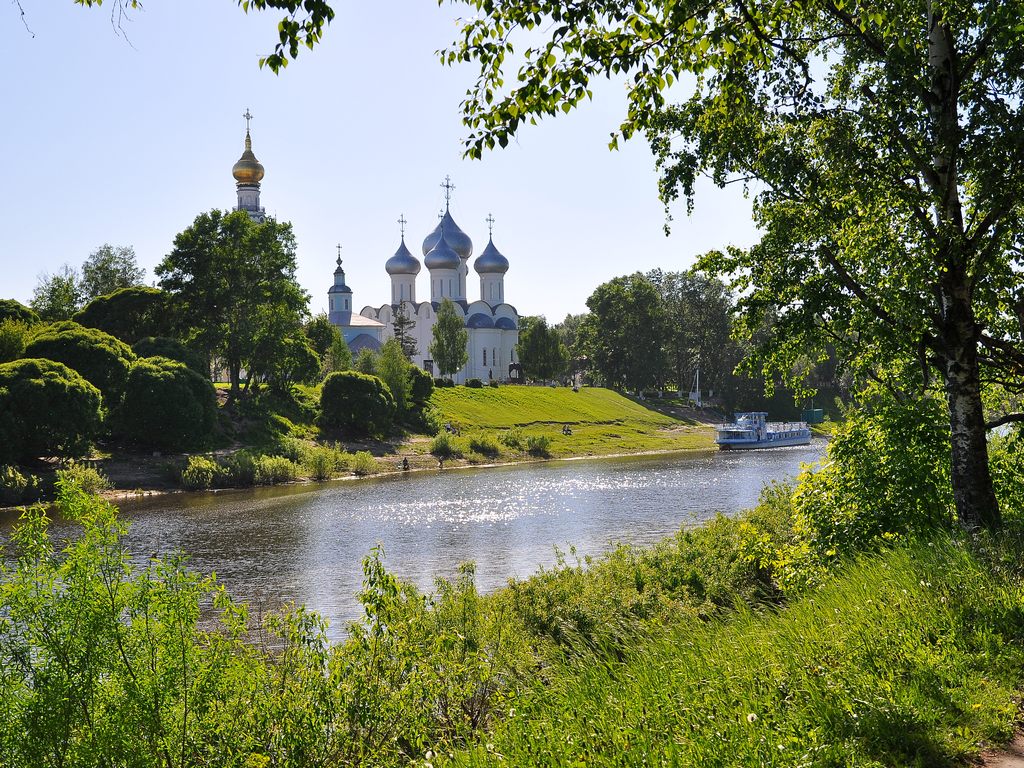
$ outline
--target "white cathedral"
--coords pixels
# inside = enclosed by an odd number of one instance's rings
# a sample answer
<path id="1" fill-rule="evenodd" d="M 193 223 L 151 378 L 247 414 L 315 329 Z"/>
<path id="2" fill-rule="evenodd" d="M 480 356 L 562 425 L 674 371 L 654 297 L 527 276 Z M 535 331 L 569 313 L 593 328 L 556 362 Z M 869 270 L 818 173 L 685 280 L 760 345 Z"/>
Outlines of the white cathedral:
<path id="1" fill-rule="evenodd" d="M 342 333 L 354 354 L 366 347 L 375 351 L 394 333 L 394 317 L 400 306 L 413 325 L 409 330 L 417 349 L 412 362 L 434 375 L 440 375 L 429 353 L 436 313 L 443 299 L 450 299 L 466 325 L 468 362 L 453 378 L 458 384 L 475 377 L 484 381 L 518 379 L 519 367 L 515 349 L 518 340 L 519 318 L 516 308 L 505 301 L 504 278 L 510 263 L 495 247 L 492 237 L 472 265 L 480 280 L 480 299 L 470 302 L 467 295 L 467 281 L 473 248 L 472 240 L 456 224 L 449 209 L 452 186 L 447 177 L 444 184 L 446 208 L 436 228 L 422 242 L 422 255 L 430 278 L 430 301 L 417 301 L 417 277 L 421 271 L 421 263 L 408 249 L 404 240 L 405 217 L 400 218 L 401 242 L 396 252 L 383 264 L 391 280 L 391 301 L 378 307 L 364 306 L 357 315 L 353 308 L 353 292 L 346 282 L 339 251 L 333 284 L 328 291 L 328 318 Z M 259 196 L 264 169 L 252 152 L 248 121 L 252 116 L 246 111 L 247 127 L 244 152 L 232 169 L 237 191 L 237 210 L 245 210 L 254 218 L 262 220 L 264 213 Z M 489 228 L 493 227 L 493 217 L 487 216 Z"/>

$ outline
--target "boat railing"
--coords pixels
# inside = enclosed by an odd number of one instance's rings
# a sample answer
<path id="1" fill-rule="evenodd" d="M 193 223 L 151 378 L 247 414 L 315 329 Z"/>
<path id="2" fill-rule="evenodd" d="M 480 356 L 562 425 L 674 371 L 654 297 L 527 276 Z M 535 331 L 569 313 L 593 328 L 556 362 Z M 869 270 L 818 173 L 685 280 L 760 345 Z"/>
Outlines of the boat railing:
<path id="1" fill-rule="evenodd" d="M 806 422 L 772 422 L 768 425 L 771 432 L 794 431 L 806 430 L 810 428 Z"/>

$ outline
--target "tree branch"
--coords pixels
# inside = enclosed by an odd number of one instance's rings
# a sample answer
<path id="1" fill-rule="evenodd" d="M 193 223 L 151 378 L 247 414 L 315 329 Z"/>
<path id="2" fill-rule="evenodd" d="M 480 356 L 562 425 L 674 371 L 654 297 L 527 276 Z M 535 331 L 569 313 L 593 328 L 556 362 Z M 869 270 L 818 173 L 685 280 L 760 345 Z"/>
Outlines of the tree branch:
<path id="1" fill-rule="evenodd" d="M 1011 413 L 985 423 L 985 427 L 988 431 L 1010 423 L 1020 423 L 1024 422 L 1024 413 Z"/>

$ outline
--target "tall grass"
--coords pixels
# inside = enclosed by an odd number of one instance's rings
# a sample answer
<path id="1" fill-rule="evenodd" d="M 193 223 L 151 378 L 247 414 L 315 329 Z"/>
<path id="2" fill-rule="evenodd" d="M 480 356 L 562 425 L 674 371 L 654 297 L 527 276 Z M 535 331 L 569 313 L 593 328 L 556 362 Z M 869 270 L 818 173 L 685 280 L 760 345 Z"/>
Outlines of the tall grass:
<path id="1" fill-rule="evenodd" d="M 744 606 L 732 616 L 707 623 L 690 619 L 673 623 L 659 636 L 642 644 L 622 663 L 597 663 L 587 654 L 549 671 L 482 745 L 438 763 L 477 766 L 585 765 L 944 766 L 975 753 L 978 744 L 1008 739 L 1016 716 L 1015 692 L 1024 681 L 1024 604 L 1019 577 L 994 573 L 962 546 L 947 539 L 885 553 L 859 562 L 840 578 L 775 612 Z"/>

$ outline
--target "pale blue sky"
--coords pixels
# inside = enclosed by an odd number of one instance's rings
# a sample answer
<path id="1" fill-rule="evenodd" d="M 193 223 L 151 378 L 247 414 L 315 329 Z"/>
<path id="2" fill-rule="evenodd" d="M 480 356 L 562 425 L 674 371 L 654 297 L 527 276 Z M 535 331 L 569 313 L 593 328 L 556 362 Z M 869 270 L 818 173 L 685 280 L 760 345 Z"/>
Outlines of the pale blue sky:
<path id="1" fill-rule="evenodd" d="M 444 203 L 440 183 L 448 173 L 456 186 L 451 213 L 481 251 L 487 240 L 486 214 L 494 213 L 496 246 L 511 260 L 505 294 L 522 314 L 545 314 L 552 322 L 585 309 L 585 299 L 600 282 L 636 270 L 685 268 L 703 251 L 728 244 L 747 245 L 756 237 L 741 190 L 701 186 L 692 218 L 679 203 L 671 237 L 665 238 L 652 158 L 642 138 L 610 153 L 606 143 L 625 110 L 622 84 L 598 83 L 595 101 L 577 113 L 522 129 L 518 142 L 479 161 L 462 160 L 459 103 L 475 73 L 471 66 L 442 67 L 434 52 L 454 39 L 460 6 L 439 6 L 432 0 L 377 0 L 371 3 L 335 2 L 337 16 L 320 47 L 303 53 L 279 76 L 256 66 L 276 36 L 275 16 L 244 16 L 232 0 L 150 0 L 126 22 L 127 42 L 112 30 L 109 7 L 85 10 L 67 0 L 25 5 L 30 33 L 20 24 L 14 3 L 0 3 L 0 44 L 8 57 L 0 92 L 6 118 L 0 122 L 0 144 L 4 152 L 0 205 L 0 296 L 28 301 L 40 271 L 56 271 L 65 261 L 76 266 L 99 244 L 132 245 L 152 280 L 152 269 L 171 248 L 173 237 L 203 211 L 235 205 L 231 167 L 243 149 L 245 108 L 252 109 L 253 150 L 266 168 L 261 199 L 268 212 L 293 224 L 298 241 L 299 282 L 312 294 L 311 310 L 323 310 L 339 241 L 356 307 L 387 302 L 390 286 L 382 265 L 399 244 L 398 214 L 408 219 L 407 242 L 415 254 Z M 479 289 L 471 273 L 470 299 Z"/>

